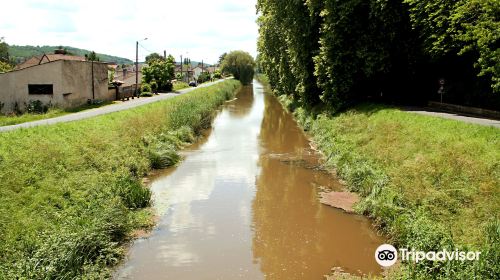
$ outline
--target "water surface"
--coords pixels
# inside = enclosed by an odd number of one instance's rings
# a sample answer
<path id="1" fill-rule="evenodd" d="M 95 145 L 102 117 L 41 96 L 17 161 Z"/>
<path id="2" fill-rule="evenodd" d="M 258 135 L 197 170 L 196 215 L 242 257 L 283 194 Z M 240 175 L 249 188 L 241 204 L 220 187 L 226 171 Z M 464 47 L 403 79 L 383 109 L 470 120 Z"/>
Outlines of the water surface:
<path id="1" fill-rule="evenodd" d="M 310 149 L 308 140 L 289 114 L 284 111 L 274 96 L 265 93 L 261 85 L 254 81 L 254 85 L 243 88 L 238 94 L 236 100 L 227 103 L 214 121 L 212 129 L 206 132 L 206 137 L 183 152 L 185 159 L 178 167 L 169 169 L 151 178 L 154 206 L 160 218 L 158 224 L 149 237 L 136 240 L 130 250 L 128 259 L 115 275 L 119 279 L 320 279 L 335 266 L 354 274 L 378 274 L 381 270 L 374 260 L 374 250 L 384 241 L 374 231 L 366 218 L 351 214 L 318 203 L 318 192 L 324 189 L 340 189 L 338 182 L 334 177 L 318 168 L 320 158 Z"/>

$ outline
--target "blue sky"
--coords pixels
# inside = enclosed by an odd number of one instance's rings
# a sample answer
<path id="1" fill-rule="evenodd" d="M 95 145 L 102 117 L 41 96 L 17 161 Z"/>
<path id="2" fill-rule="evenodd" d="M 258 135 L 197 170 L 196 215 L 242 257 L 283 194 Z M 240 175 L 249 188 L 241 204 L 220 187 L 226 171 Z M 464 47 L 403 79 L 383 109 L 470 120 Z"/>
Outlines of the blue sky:
<path id="1" fill-rule="evenodd" d="M 135 59 L 135 41 L 147 37 L 148 40 L 140 42 L 139 59 L 143 60 L 145 56 L 151 52 L 163 53 L 163 49 L 178 59 L 181 54 L 197 61 L 205 60 L 208 64 L 216 61 L 221 53 L 239 49 L 244 50 L 255 56 L 256 50 L 257 29 L 255 8 L 256 0 L 186 0 L 182 1 L 134 0 L 108 1 L 104 0 L 67 1 L 53 0 L 16 0 L 3 3 L 4 10 L 9 11 L 0 16 L 0 37 L 5 37 L 6 43 L 20 45 L 67 45 L 92 50 L 103 53 Z"/>

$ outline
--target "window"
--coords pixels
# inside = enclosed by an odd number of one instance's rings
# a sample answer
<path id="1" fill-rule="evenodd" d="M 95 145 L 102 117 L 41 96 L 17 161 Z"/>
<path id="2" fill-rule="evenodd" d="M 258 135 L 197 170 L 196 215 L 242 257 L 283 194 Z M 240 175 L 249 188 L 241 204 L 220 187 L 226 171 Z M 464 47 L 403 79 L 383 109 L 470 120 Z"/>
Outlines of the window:
<path id="1" fill-rule="evenodd" d="M 28 87 L 29 94 L 33 94 L 37 95 L 44 94 L 53 94 L 53 85 L 51 84 L 29 84 Z"/>

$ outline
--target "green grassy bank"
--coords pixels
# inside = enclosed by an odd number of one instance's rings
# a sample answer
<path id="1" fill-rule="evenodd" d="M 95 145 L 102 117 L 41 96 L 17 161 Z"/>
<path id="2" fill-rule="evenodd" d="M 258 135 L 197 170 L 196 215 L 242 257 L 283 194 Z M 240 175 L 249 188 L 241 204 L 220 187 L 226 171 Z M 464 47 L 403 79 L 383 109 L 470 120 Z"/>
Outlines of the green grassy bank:
<path id="1" fill-rule="evenodd" d="M 8 116 L 0 114 L 0 126 L 5 126 L 18 124 L 28 122 L 51 118 L 62 116 L 68 114 L 96 108 L 108 105 L 113 103 L 110 101 L 105 101 L 105 102 L 98 104 L 83 105 L 75 108 L 67 109 L 61 109 L 56 107 L 48 108 L 46 113 L 25 113 L 17 115 Z"/>
<path id="2" fill-rule="evenodd" d="M 280 96 L 282 103 L 292 111 L 300 124 L 311 136 L 326 158 L 326 166 L 334 168 L 350 190 L 359 193 L 363 199 L 356 209 L 361 213 L 370 216 L 396 247 L 429 251 L 445 249 L 450 251 L 456 249 L 482 251 L 480 261 L 423 262 L 402 265 L 398 274 L 400 279 L 500 279 L 500 129 L 464 123 L 457 121 L 415 114 L 382 105 L 365 104 L 335 115 L 323 112 L 312 114 L 299 107 L 285 96 Z M 391 275 L 391 279 L 398 276 Z"/>
<path id="3" fill-rule="evenodd" d="M 228 80 L 206 88 L 200 88 L 188 94 L 124 111 L 75 122 L 18 130 L 0 134 L 0 279 L 102 279 L 110 276 L 109 268 L 118 263 L 123 254 L 123 245 L 131 231 L 151 224 L 151 214 L 147 207 L 150 200 L 150 191 L 142 185 L 141 179 L 150 169 L 170 166 L 180 160 L 176 152 L 184 143 L 193 141 L 194 137 L 210 124 L 216 108 L 232 96 L 239 85 L 238 81 Z"/>

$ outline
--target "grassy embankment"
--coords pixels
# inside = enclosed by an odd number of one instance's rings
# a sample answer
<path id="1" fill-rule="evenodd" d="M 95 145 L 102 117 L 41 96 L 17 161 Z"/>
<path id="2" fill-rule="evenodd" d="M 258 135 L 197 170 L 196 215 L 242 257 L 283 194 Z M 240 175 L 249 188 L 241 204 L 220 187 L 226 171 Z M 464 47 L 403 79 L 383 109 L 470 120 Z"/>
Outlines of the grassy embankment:
<path id="1" fill-rule="evenodd" d="M 161 168 L 175 164 L 180 159 L 176 151 L 210 124 L 216 108 L 232 96 L 239 85 L 239 81 L 229 80 L 206 88 L 198 89 L 188 94 L 124 111 L 80 121 L 0 133 L 0 230 L 0 279 L 100 279 L 109 277 L 109 268 L 117 263 L 123 255 L 123 245 L 134 229 L 151 226 L 151 213 L 147 207 L 150 201 L 150 191 L 142 185 L 141 179 L 152 168 Z"/>
<path id="2" fill-rule="evenodd" d="M 282 103 L 291 110 L 304 129 L 308 131 L 327 159 L 326 166 L 334 168 L 339 176 L 344 179 L 349 190 L 357 192 L 363 197 L 356 209 L 361 213 L 370 216 L 391 239 L 393 243 L 401 248 L 413 248 L 426 251 L 445 249 L 482 250 L 481 260 L 476 262 L 425 262 L 403 265 L 400 274 L 403 279 L 489 279 L 500 279 L 500 129 L 470 124 L 434 117 L 418 115 L 382 105 L 364 104 L 333 116 L 327 113 L 312 115 L 285 97 L 281 96 Z"/>
<path id="3" fill-rule="evenodd" d="M 67 109 L 62 109 L 55 107 L 49 108 L 46 113 L 27 113 L 16 115 L 8 116 L 0 114 L 0 126 L 5 126 L 18 124 L 28 122 L 51 118 L 62 116 L 67 114 L 74 113 L 86 110 L 100 107 L 108 105 L 113 103 L 110 101 L 105 101 L 105 102 L 98 104 L 83 105 L 75 108 Z"/>
<path id="4" fill-rule="evenodd" d="M 182 89 L 187 88 L 189 87 L 188 83 L 179 81 L 173 83 L 173 91 L 177 91 Z"/>

